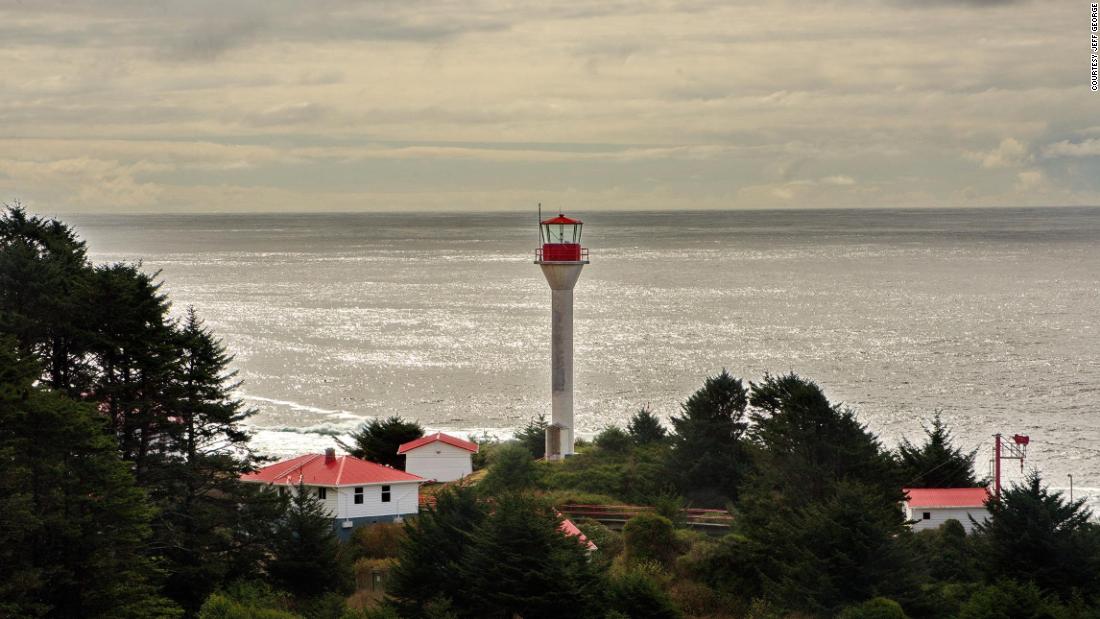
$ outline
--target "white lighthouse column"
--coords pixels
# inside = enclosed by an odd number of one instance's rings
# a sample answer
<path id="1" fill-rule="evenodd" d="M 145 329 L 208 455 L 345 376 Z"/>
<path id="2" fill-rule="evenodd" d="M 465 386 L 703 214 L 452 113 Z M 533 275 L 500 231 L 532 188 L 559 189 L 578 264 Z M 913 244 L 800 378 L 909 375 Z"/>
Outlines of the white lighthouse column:
<path id="1" fill-rule="evenodd" d="M 584 262 L 560 263 L 544 263 L 539 264 L 552 290 L 551 325 L 551 379 L 552 401 L 551 432 L 560 432 L 560 457 L 574 454 L 573 387 L 573 290 L 583 267 Z M 548 433 L 547 444 L 547 458 L 559 457 L 549 451 L 552 442 Z"/>

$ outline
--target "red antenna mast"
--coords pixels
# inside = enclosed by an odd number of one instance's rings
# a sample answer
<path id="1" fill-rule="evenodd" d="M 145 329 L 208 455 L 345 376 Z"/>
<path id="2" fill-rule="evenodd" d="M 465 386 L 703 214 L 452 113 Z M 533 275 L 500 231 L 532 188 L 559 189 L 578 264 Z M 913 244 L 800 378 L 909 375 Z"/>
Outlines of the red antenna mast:
<path id="1" fill-rule="evenodd" d="M 999 433 L 994 435 L 995 442 L 994 449 L 994 474 L 995 496 L 996 500 L 1000 500 L 1002 487 L 1001 474 L 1001 461 L 1015 459 L 1020 460 L 1020 471 L 1024 472 L 1024 462 L 1030 438 L 1025 435 L 1016 434 L 1011 437 L 1011 442 L 1004 439 L 1002 435 Z"/>

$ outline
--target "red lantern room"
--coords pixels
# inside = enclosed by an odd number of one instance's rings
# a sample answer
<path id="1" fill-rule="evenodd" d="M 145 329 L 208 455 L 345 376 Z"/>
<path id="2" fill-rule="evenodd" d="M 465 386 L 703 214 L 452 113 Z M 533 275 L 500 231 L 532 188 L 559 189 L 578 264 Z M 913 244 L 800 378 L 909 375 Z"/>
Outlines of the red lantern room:
<path id="1" fill-rule="evenodd" d="M 540 222 L 540 238 L 543 246 L 536 253 L 537 262 L 587 262 L 588 256 L 587 248 L 582 248 L 580 244 L 583 224 L 580 220 L 567 217 L 559 213 L 559 215 Z"/>

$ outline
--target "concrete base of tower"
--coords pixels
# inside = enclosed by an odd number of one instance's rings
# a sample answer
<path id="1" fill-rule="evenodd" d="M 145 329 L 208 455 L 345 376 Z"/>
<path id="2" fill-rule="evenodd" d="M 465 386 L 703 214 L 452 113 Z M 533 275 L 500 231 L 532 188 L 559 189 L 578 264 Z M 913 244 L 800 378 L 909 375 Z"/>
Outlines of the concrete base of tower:
<path id="1" fill-rule="evenodd" d="M 538 261 L 552 291 L 551 324 L 551 385 L 552 407 L 551 425 L 547 428 L 546 441 L 546 453 L 548 460 L 571 456 L 574 452 L 573 391 L 573 290 L 586 261 L 572 262 L 552 262 Z"/>

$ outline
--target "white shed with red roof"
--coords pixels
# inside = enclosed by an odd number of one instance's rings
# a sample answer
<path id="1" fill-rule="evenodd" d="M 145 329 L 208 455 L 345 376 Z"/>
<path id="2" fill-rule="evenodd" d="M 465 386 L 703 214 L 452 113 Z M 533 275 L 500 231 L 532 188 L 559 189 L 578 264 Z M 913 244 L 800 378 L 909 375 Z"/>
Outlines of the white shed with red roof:
<path id="1" fill-rule="evenodd" d="M 969 534 L 973 529 L 971 518 L 980 523 L 990 518 L 986 504 L 990 496 L 988 490 L 982 486 L 975 488 L 924 488 L 902 489 L 907 498 L 902 504 L 906 519 L 911 522 L 913 530 L 933 529 L 938 528 L 950 519 L 958 520 Z"/>
<path id="2" fill-rule="evenodd" d="M 419 487 L 425 480 L 417 475 L 347 455 L 337 456 L 332 448 L 324 454 L 308 454 L 266 466 L 253 473 L 242 475 L 240 481 L 263 484 L 294 492 L 300 484 L 317 497 L 332 515 L 337 533 L 346 540 L 353 528 L 364 524 L 399 521 L 405 516 L 418 514 L 419 508 Z"/>
<path id="3" fill-rule="evenodd" d="M 397 453 L 406 455 L 405 470 L 426 479 L 441 482 L 455 481 L 472 473 L 472 454 L 477 453 L 479 448 L 475 443 L 438 432 L 400 445 Z"/>

